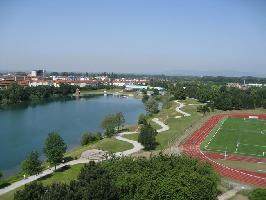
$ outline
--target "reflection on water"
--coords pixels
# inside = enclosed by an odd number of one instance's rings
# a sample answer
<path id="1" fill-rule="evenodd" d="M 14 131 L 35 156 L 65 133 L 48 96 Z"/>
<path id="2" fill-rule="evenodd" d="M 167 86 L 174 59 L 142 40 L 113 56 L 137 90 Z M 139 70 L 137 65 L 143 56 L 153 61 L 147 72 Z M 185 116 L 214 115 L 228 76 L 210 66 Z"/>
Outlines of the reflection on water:
<path id="1" fill-rule="evenodd" d="M 100 126 L 101 121 L 106 114 L 117 112 L 124 112 L 126 123 L 131 124 L 136 123 L 138 115 L 144 112 L 144 107 L 141 101 L 133 98 L 122 98 L 110 96 L 104 96 L 91 96 L 79 98 L 73 97 L 62 98 L 55 100 L 44 101 L 36 103 L 25 103 L 17 105 L 9 105 L 1 107 L 0 116 L 0 171 L 2 171 L 6 174 L 12 174 L 18 171 L 20 162 L 25 159 L 26 154 L 33 150 L 37 150 L 42 153 L 43 144 L 49 132 L 56 131 L 63 137 L 69 148 L 72 148 L 79 145 L 81 135 L 86 131 L 101 131 Z"/>

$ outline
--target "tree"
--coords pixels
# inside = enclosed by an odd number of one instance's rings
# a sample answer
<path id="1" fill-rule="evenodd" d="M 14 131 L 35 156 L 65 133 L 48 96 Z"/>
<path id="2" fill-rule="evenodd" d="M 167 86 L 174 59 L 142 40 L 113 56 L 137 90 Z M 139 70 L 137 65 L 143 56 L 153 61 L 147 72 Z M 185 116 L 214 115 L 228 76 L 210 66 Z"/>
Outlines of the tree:
<path id="1" fill-rule="evenodd" d="M 111 128 L 107 128 L 104 133 L 106 135 L 104 136 L 111 137 L 115 134 L 115 129 Z"/>
<path id="2" fill-rule="evenodd" d="M 150 115 L 157 113 L 159 111 L 158 106 L 159 106 L 157 101 L 155 99 L 151 98 L 149 100 L 145 102 L 145 108 L 146 112 Z"/>
<path id="3" fill-rule="evenodd" d="M 141 124 L 147 124 L 146 116 L 144 114 L 140 114 L 138 118 L 138 122 L 139 126 Z"/>
<path id="4" fill-rule="evenodd" d="M 218 193 L 217 186 L 219 178 L 210 165 L 185 156 L 164 155 L 160 154 L 149 158 L 134 158 L 130 157 L 116 158 L 97 163 L 91 162 L 85 165 L 81 170 L 77 180 L 71 181 L 70 184 L 55 183 L 45 187 L 41 184 L 37 182 L 27 185 L 21 190 L 15 194 L 15 200 L 38 199 L 46 200 L 50 199 L 57 200 L 61 199 L 70 200 L 86 199 L 89 200 L 108 200 L 129 199 L 133 200 L 150 199 L 158 199 L 171 200 L 173 199 L 210 200 L 216 199 Z"/>
<path id="5" fill-rule="evenodd" d="M 29 200 L 29 199 L 33 200 L 37 200 L 42 199 L 42 197 L 44 194 L 46 190 L 46 186 L 45 188 L 41 183 L 37 182 L 33 182 L 24 186 L 26 187 L 22 190 L 17 191 L 14 196 L 14 200 Z"/>
<path id="6" fill-rule="evenodd" d="M 254 190 L 250 193 L 249 198 L 251 200 L 266 200 L 266 189 L 263 189 L 259 188 Z"/>
<path id="7" fill-rule="evenodd" d="M 153 95 L 159 95 L 160 94 L 158 89 L 153 89 Z"/>
<path id="8" fill-rule="evenodd" d="M 81 145 L 83 146 L 88 144 L 102 139 L 101 133 L 100 132 L 98 133 L 94 133 L 86 132 L 88 133 L 84 133 L 82 136 L 81 141 Z"/>
<path id="9" fill-rule="evenodd" d="M 147 94 L 147 90 L 145 89 L 143 89 L 141 90 L 142 94 L 146 95 Z"/>
<path id="10" fill-rule="evenodd" d="M 127 157 L 120 159 L 110 160 L 101 164 L 113 175 L 113 184 L 116 185 L 120 195 L 119 194 L 120 199 L 141 200 L 145 199 L 149 200 L 153 199 L 156 200 L 160 199 L 169 200 L 177 199 L 178 200 L 212 200 L 216 199 L 218 193 L 217 186 L 219 179 L 212 167 L 195 159 L 183 156 L 174 156 L 161 155 L 148 158 L 131 158 Z"/>
<path id="11" fill-rule="evenodd" d="M 101 124 L 101 127 L 106 130 L 108 129 L 109 130 L 115 130 L 116 124 L 117 124 L 115 114 L 110 114 L 106 116 L 103 120 Z"/>
<path id="12" fill-rule="evenodd" d="M 3 175 L 1 171 L 0 172 L 0 180 L 3 176 Z"/>
<path id="13" fill-rule="evenodd" d="M 157 131 L 149 124 L 145 124 L 141 126 L 140 132 L 138 138 L 138 142 L 139 142 L 143 145 L 145 150 L 153 150 L 155 147 L 157 143 L 156 144 L 156 139 Z"/>
<path id="14" fill-rule="evenodd" d="M 61 163 L 63 159 L 64 155 L 64 154 L 66 151 L 67 147 L 64 141 L 58 133 L 54 132 L 48 134 L 48 137 L 45 142 L 44 151 L 45 154 L 49 163 L 55 166 L 55 170 L 56 169 L 56 165 Z"/>
<path id="15" fill-rule="evenodd" d="M 144 94 L 142 98 L 142 102 L 145 103 L 147 100 L 148 102 L 149 96 L 147 95 L 147 91 L 146 90 L 146 94 Z"/>
<path id="16" fill-rule="evenodd" d="M 46 190 L 42 197 L 42 200 L 63 200 L 61 199 L 68 200 L 72 200 L 74 195 L 74 191 L 71 191 L 69 186 L 67 184 L 61 183 L 53 183 L 53 184 L 46 188 Z M 76 189 L 77 191 L 77 188 Z"/>
<path id="17" fill-rule="evenodd" d="M 115 118 L 117 130 L 119 131 L 121 126 L 123 126 L 125 122 L 125 120 L 124 116 L 122 112 L 119 112 L 115 114 Z"/>
<path id="18" fill-rule="evenodd" d="M 201 105 L 197 107 L 197 111 L 203 113 L 203 116 L 207 115 L 206 114 L 206 112 L 210 112 L 210 110 L 208 106 L 206 105 L 201 106 L 203 105 Z"/>
<path id="19" fill-rule="evenodd" d="M 42 163 L 39 159 L 39 155 L 37 151 L 32 151 L 22 163 L 21 165 L 22 171 L 25 174 L 30 176 L 32 175 L 39 174 L 42 170 Z"/>
<path id="20" fill-rule="evenodd" d="M 101 165 L 97 164 L 94 162 L 89 162 L 89 164 L 86 164 L 82 169 L 78 178 L 79 184 L 82 189 L 82 199 L 97 200 L 115 200 L 119 199 L 118 197 L 118 193 L 112 181 L 112 178 L 108 171 L 101 166 Z"/>
<path id="21" fill-rule="evenodd" d="M 174 98 L 180 100 L 185 100 L 186 98 L 186 93 L 184 88 L 182 87 L 177 87 L 174 92 Z"/>
<path id="22" fill-rule="evenodd" d="M 263 102 L 263 108 L 266 109 L 266 98 Z"/>
<path id="23" fill-rule="evenodd" d="M 101 124 L 101 126 L 104 130 L 105 128 L 105 134 L 109 137 L 113 135 L 116 131 L 115 130 L 119 131 L 121 126 L 125 123 L 125 119 L 122 112 L 118 112 L 120 113 L 111 114 L 107 115 L 103 120 Z"/>

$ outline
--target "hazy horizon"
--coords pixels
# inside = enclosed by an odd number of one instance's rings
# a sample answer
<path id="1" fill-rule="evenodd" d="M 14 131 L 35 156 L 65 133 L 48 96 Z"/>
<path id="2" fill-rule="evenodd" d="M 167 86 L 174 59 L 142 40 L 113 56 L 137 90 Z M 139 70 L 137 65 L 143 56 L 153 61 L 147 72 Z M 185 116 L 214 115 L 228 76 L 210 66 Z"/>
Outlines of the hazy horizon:
<path id="1" fill-rule="evenodd" d="M 186 75 L 212 75 L 244 76 L 248 75 L 266 77 L 266 1 L 260 0 L 242 0 L 228 1 L 208 0 L 198 1 L 194 0 L 182 1 L 168 0 L 124 1 L 120 0 L 108 1 L 101 0 L 97 1 L 88 0 L 68 1 L 60 0 L 56 1 L 48 0 L 44 1 L 24 0 L 20 1 L 16 0 L 8 1 L 0 1 L 0 71 L 22 71 L 43 68 L 50 71 L 112 72 L 129 73 L 148 73 Z"/>

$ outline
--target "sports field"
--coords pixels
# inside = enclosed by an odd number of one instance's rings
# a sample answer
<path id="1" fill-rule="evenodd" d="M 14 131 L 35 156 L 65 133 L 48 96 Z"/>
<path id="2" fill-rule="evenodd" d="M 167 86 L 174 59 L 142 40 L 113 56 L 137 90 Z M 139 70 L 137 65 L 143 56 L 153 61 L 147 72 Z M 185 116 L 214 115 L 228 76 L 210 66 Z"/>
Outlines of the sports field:
<path id="1" fill-rule="evenodd" d="M 221 120 L 212 131 L 204 141 L 201 145 L 201 149 L 216 152 L 231 153 L 243 155 L 262 157 L 266 157 L 266 120 L 234 117 L 226 117 Z"/>

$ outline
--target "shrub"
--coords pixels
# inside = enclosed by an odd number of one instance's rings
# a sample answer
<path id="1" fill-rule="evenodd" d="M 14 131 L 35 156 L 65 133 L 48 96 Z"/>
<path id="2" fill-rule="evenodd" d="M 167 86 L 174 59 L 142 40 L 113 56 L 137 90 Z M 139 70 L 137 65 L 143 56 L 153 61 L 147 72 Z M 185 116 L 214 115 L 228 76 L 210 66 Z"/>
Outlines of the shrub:
<path id="1" fill-rule="evenodd" d="M 249 198 L 251 200 L 266 200 L 266 189 L 261 189 L 259 188 L 254 190 L 250 193 Z"/>
<path id="2" fill-rule="evenodd" d="M 81 145 L 83 146 L 88 144 L 102 139 L 102 136 L 100 132 L 96 133 L 92 133 L 89 132 L 85 133 L 82 135 L 81 141 Z"/>
<path id="3" fill-rule="evenodd" d="M 144 114 L 140 114 L 138 118 L 138 122 L 139 126 L 141 124 L 147 124 L 146 116 Z"/>

